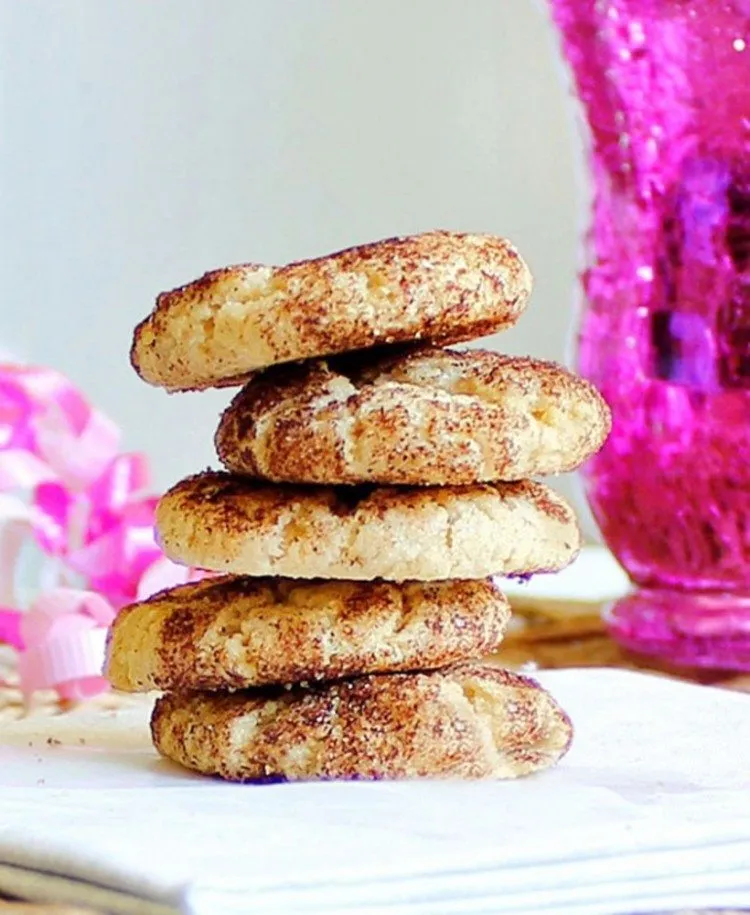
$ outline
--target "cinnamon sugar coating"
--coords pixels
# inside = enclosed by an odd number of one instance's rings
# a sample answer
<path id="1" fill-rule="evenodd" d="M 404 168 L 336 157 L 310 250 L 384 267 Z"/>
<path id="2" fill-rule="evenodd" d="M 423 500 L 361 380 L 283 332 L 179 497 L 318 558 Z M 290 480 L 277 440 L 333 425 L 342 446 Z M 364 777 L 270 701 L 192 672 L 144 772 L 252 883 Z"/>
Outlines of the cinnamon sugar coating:
<path id="1" fill-rule="evenodd" d="M 566 753 L 572 738 L 572 723 L 551 696 L 530 678 L 476 662 L 427 673 L 382 674 L 287 690 L 257 690 L 231 694 L 169 693 L 157 701 L 152 718 L 152 736 L 159 753 L 192 770 L 236 781 L 279 780 L 451 778 L 472 779 L 504 779 L 527 775 L 554 765 Z"/>
<path id="2" fill-rule="evenodd" d="M 131 351 L 131 362 L 143 381 L 173 391 L 237 385 L 252 372 L 270 365 L 412 340 L 449 343 L 485 336 L 513 325 L 524 310 L 531 291 L 531 273 L 511 243 L 495 236 L 437 231 L 420 235 L 388 239 L 280 267 L 247 264 L 211 271 L 195 281 L 160 295 L 151 314 L 135 330 Z"/>

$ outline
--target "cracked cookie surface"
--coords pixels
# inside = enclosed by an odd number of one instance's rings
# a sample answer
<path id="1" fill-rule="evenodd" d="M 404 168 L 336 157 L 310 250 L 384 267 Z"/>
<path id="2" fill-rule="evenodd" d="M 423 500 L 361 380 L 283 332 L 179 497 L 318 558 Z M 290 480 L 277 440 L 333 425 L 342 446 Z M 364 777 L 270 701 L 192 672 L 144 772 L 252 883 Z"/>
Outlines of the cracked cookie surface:
<path id="1" fill-rule="evenodd" d="M 451 485 L 500 480 L 510 481 L 571 471 L 599 449 L 610 429 L 610 413 L 605 401 L 591 384 L 554 363 L 478 350 L 461 352 L 428 347 L 397 353 L 359 353 L 341 358 L 273 368 L 252 379 L 235 398 L 222 417 L 215 439 L 219 457 L 228 470 L 278 482 L 346 484 Z"/>
<path id="2" fill-rule="evenodd" d="M 382 674 L 288 690 L 255 690 L 231 694 L 169 693 L 157 701 L 152 718 L 152 736 L 159 753 L 192 770 L 238 781 L 267 780 L 455 778 L 470 779 L 498 779 L 519 777 L 553 766 L 569 749 L 573 730 L 569 718 L 552 697 L 532 679 L 495 667 L 473 663 L 427 673 Z"/>
<path id="3" fill-rule="evenodd" d="M 252 372 L 270 365 L 412 340 L 444 344 L 486 336 L 513 325 L 525 308 L 533 285 L 529 269 L 514 247 L 503 238 L 487 235 L 434 231 L 419 235 L 387 239 L 281 267 L 245 264 L 213 271 L 192 282 L 159 296 L 151 314 L 135 328 L 130 360 L 142 380 L 173 391 L 237 385 Z"/>
<path id="4" fill-rule="evenodd" d="M 106 673 L 115 689 L 146 692 L 153 689 L 214 690 L 343 678 L 374 672 L 431 669 L 490 654 L 498 648 L 510 616 L 508 603 L 496 584 L 489 580 L 397 584 L 385 582 L 308 582 L 290 579 L 236 578 L 223 576 L 173 588 L 121 609 L 109 633 Z"/>
<path id="5" fill-rule="evenodd" d="M 358 580 L 422 581 L 485 578 L 494 574 L 517 575 L 561 569 L 574 559 L 581 545 L 580 531 L 572 508 L 546 485 L 530 481 L 435 488 L 345 487 L 298 487 L 260 483 L 227 473 L 209 471 L 183 480 L 163 495 L 156 508 L 156 529 L 160 545 L 172 560 L 199 568 L 239 575 Z"/>

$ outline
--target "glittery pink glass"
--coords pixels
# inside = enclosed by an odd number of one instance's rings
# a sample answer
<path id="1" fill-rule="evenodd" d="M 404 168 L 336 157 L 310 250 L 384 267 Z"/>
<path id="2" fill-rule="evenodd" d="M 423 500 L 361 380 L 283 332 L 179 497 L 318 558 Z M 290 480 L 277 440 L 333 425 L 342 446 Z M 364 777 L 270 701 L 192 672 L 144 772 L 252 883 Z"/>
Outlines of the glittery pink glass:
<path id="1" fill-rule="evenodd" d="M 609 620 L 613 633 L 624 645 L 686 664 L 750 670 L 750 0 L 549 0 L 587 121 L 594 205 L 582 283 L 585 303 L 581 316 L 578 356 L 580 371 L 597 384 L 614 410 L 614 430 L 606 446 L 584 471 L 588 497 L 605 539 L 639 588 L 612 609 Z"/>

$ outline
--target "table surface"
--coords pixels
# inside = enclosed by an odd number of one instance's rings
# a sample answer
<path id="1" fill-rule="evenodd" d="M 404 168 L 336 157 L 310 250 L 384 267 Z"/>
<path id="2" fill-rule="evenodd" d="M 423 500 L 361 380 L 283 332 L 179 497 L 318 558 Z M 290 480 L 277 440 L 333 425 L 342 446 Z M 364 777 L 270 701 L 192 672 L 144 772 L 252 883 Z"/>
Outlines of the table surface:
<path id="1" fill-rule="evenodd" d="M 750 675 L 739 675 L 735 673 L 678 669 L 645 657 L 636 656 L 621 649 L 607 635 L 598 605 L 576 601 L 512 598 L 513 622 L 500 651 L 489 660 L 506 667 L 533 672 L 533 668 L 600 667 L 616 667 L 646 670 L 668 676 L 739 691 L 750 692 Z M 25 904 L 21 902 L 0 899 L 0 915 L 107 915 L 90 910 L 69 906 Z M 11 685 L 0 688 L 0 722 L 25 714 L 17 689 Z M 750 908 L 741 910 L 709 909 L 673 911 L 651 915 L 750 915 Z M 35 704 L 33 715 L 60 714 L 60 708 L 54 704 L 51 696 Z M 95 699 L 105 710 L 118 702 L 116 695 Z"/>

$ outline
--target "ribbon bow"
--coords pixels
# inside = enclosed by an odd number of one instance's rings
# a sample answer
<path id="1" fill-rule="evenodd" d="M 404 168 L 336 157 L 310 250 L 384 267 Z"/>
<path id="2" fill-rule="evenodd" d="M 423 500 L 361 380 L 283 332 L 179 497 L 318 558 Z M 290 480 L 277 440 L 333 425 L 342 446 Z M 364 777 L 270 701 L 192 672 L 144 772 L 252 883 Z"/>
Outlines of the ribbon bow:
<path id="1" fill-rule="evenodd" d="M 55 688 L 63 698 L 85 698 L 108 687 L 101 674 L 107 628 L 123 605 L 168 586 L 189 580 L 193 573 L 166 560 L 154 539 L 153 520 L 156 498 L 146 493 L 151 480 L 146 456 L 140 453 L 119 453 L 120 432 L 114 423 L 88 403 L 67 378 L 50 369 L 0 364 L 0 639 L 19 651 L 18 665 L 22 688 L 27 694 L 38 688 Z M 36 576 L 41 592 L 31 601 L 23 593 L 24 558 L 29 544 L 35 544 L 44 561 Z"/>

